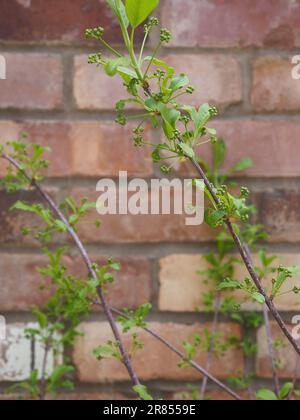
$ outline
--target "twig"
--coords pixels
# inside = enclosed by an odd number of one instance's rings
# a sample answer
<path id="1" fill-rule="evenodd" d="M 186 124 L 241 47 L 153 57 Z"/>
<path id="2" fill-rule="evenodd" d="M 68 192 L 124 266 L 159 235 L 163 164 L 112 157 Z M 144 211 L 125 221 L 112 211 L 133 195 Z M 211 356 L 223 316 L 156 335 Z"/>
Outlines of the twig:
<path id="1" fill-rule="evenodd" d="M 51 198 L 41 187 L 37 182 L 31 180 L 16 161 L 9 156 L 3 153 L 1 157 L 9 162 L 25 176 L 30 183 L 39 193 L 42 197 L 49 205 L 53 211 L 63 222 L 66 226 L 70 234 L 79 250 L 91 276 L 97 280 L 97 276 L 93 268 L 92 263 L 86 251 L 84 246 L 76 233 L 63 214 Z M 134 385 L 139 385 L 140 383 L 131 364 L 130 358 L 122 342 L 120 334 L 115 320 L 112 313 L 126 317 L 128 316 L 117 310 L 110 307 L 105 297 L 104 296 L 102 288 L 99 286 L 97 290 L 99 299 L 98 305 L 101 304 L 108 319 L 112 330 L 121 352 L 123 359 L 123 361 Z M 238 395 L 228 387 L 213 376 L 195 362 L 191 361 L 191 366 L 193 367 L 203 375 L 208 377 L 213 382 L 237 400 L 241 400 L 240 396 Z M 143 329 L 160 341 L 181 358 L 185 358 L 184 354 L 178 350 L 166 340 L 147 328 Z"/>
<path id="2" fill-rule="evenodd" d="M 212 327 L 213 336 L 216 333 L 219 319 L 220 308 L 221 304 L 221 292 L 218 292 L 217 296 L 216 296 L 214 312 L 214 317 Z M 212 363 L 214 350 L 214 340 L 213 338 L 210 342 L 205 368 L 208 372 L 209 371 Z M 201 401 L 204 400 L 208 382 L 208 378 L 204 377 L 202 384 L 199 398 Z"/>
<path id="3" fill-rule="evenodd" d="M 241 397 L 227 386 L 212 375 L 204 368 L 194 361 L 189 361 L 190 365 L 195 369 L 202 375 L 206 377 L 214 383 L 220 388 L 237 400 L 242 400 Z M 147 327 L 144 327 L 143 330 L 155 338 L 167 347 L 174 353 L 178 355 L 180 358 L 186 360 L 186 355 L 179 350 L 172 344 L 164 338 L 157 333 L 153 331 Z M 112 307 L 113 314 L 114 313 L 125 318 L 130 319 L 128 315 Z"/>
<path id="4" fill-rule="evenodd" d="M 274 350 L 274 346 L 269 317 L 269 312 L 268 308 L 266 304 L 263 305 L 263 310 L 264 320 L 266 332 L 269 354 L 272 370 L 275 392 L 278 397 L 279 397 L 280 389 L 280 383 L 279 378 L 277 373 L 276 362 L 276 358 Z M 247 253 L 250 262 L 254 265 L 249 245 L 245 245 L 245 249 Z"/>
<path id="5" fill-rule="evenodd" d="M 70 235 L 74 241 L 86 265 L 89 272 L 93 279 L 98 280 L 98 278 L 91 261 L 83 244 L 77 234 L 64 215 L 52 199 L 40 186 L 36 181 L 31 179 L 14 159 L 4 153 L 3 153 L 1 157 L 9 162 L 26 177 L 29 182 L 37 191 L 48 204 L 52 210 L 65 225 Z M 120 333 L 110 307 L 105 297 L 101 285 L 97 289 L 98 295 L 109 323 L 123 359 L 124 364 L 134 385 L 141 385 L 132 365 L 129 355 L 122 341 Z"/>
<path id="6" fill-rule="evenodd" d="M 270 358 L 271 363 L 272 367 L 272 373 L 274 382 L 275 390 L 276 395 L 279 397 L 280 389 L 280 384 L 276 366 L 276 359 L 274 350 L 274 346 L 273 339 L 271 331 L 268 309 L 267 305 L 263 304 L 263 311 L 265 324 L 267 339 Z"/>
<path id="7" fill-rule="evenodd" d="M 47 364 L 49 352 L 51 348 L 51 342 L 53 334 L 52 332 L 45 343 L 45 349 L 42 366 L 41 378 L 40 385 L 41 383 L 40 396 L 40 400 L 43 401 L 45 400 L 46 396 L 47 389 L 46 388 L 46 376 Z"/>
<path id="8" fill-rule="evenodd" d="M 233 226 L 230 220 L 226 218 L 225 223 L 237 247 L 247 269 L 251 277 L 259 292 L 264 296 L 266 304 L 282 331 L 300 357 L 300 348 L 292 336 L 285 324 L 277 309 L 272 301 L 266 293 L 263 287 L 260 279 L 258 275 L 255 270 L 254 266 L 252 262 L 248 257 L 248 253 L 235 231 Z M 217 205 L 219 204 L 219 200 L 215 192 L 214 188 L 211 184 L 202 168 L 198 162 L 193 158 L 189 158 L 191 162 L 197 171 L 204 181 L 206 187 L 210 193 L 214 200 Z"/>

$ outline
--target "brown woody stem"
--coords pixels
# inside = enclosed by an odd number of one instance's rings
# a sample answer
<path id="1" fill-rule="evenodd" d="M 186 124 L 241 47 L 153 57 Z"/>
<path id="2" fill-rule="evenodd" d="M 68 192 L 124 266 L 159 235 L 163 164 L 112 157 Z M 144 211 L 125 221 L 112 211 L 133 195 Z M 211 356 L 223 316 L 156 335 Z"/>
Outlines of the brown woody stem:
<path id="1" fill-rule="evenodd" d="M 242 243 L 240 239 L 236 233 L 232 224 L 230 220 L 226 218 L 225 223 L 236 245 L 244 263 L 253 281 L 256 286 L 258 291 L 264 296 L 266 304 L 283 333 L 287 338 L 300 357 L 300 348 L 297 343 L 292 336 L 285 324 L 277 309 L 272 301 L 266 293 L 262 285 L 261 280 L 255 270 L 253 263 L 249 257 L 248 252 L 246 248 Z M 206 187 L 212 196 L 216 204 L 218 205 L 219 201 L 214 188 L 210 182 L 202 168 L 195 158 L 189 158 L 191 162 L 196 169 L 198 173 L 204 181 Z"/>
<path id="2" fill-rule="evenodd" d="M 27 178 L 29 182 L 49 205 L 53 212 L 66 226 L 69 233 L 76 245 L 87 267 L 89 273 L 93 279 L 98 280 L 98 278 L 91 261 L 83 244 L 75 231 L 59 208 L 47 192 L 45 192 L 35 180 L 31 180 L 14 159 L 3 153 L 1 157 L 9 162 Z M 122 341 L 120 333 L 110 307 L 104 295 L 102 287 L 98 286 L 97 291 L 98 295 L 109 323 L 123 359 L 124 364 L 134 385 L 141 385 L 132 365 L 129 355 Z"/>

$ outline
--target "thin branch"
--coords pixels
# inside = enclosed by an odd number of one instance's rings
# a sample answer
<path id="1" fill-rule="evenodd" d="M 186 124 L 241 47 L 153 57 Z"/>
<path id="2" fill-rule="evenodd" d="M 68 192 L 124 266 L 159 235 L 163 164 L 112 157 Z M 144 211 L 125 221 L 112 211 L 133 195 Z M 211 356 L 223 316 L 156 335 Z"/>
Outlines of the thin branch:
<path id="1" fill-rule="evenodd" d="M 219 320 L 220 309 L 221 303 L 221 292 L 218 292 L 217 296 L 216 296 L 214 312 L 214 317 L 212 327 L 212 332 L 213 336 L 216 333 Z M 210 342 L 205 368 L 208 372 L 210 369 L 212 364 L 214 349 L 214 340 L 213 338 Z M 208 383 L 208 378 L 204 377 L 201 388 L 200 395 L 200 401 L 204 400 L 205 395 Z"/>
<path id="2" fill-rule="evenodd" d="M 279 378 L 277 372 L 276 363 L 276 359 L 274 349 L 273 337 L 272 336 L 270 324 L 269 313 L 267 305 L 263 304 L 263 310 L 267 339 L 270 358 L 271 363 L 272 367 L 272 373 L 274 382 L 275 390 L 276 395 L 279 396 L 280 390 L 280 383 Z"/>
<path id="3" fill-rule="evenodd" d="M 42 366 L 41 378 L 40 382 L 41 386 L 40 393 L 40 400 L 43 401 L 45 400 L 47 391 L 46 387 L 47 385 L 46 377 L 47 369 L 47 365 L 49 353 L 51 348 L 51 344 L 53 333 L 51 333 L 47 340 L 45 344 L 45 349 Z"/>
<path id="4" fill-rule="evenodd" d="M 263 306 L 263 311 L 265 327 L 269 354 L 272 370 L 275 392 L 278 397 L 279 397 L 280 391 L 280 383 L 277 371 L 276 364 L 276 358 L 274 348 L 274 344 L 271 329 L 270 322 L 268 306 L 265 303 Z M 245 249 L 247 253 L 250 262 L 254 265 L 249 245 L 245 245 Z"/>
<path id="5" fill-rule="evenodd" d="M 66 226 L 69 233 L 76 245 L 87 267 L 89 273 L 93 279 L 98 280 L 98 278 L 91 261 L 83 244 L 75 231 L 59 208 L 49 195 L 41 187 L 36 181 L 31 179 L 14 159 L 4 153 L 3 152 L 2 157 L 9 162 L 28 179 L 29 183 L 35 188 L 40 195 L 48 204 L 54 213 Z M 105 297 L 101 285 L 97 289 L 98 295 L 109 323 L 123 359 L 124 364 L 134 385 L 139 385 L 140 383 L 132 365 L 129 355 L 123 343 L 118 327 L 111 310 Z"/>
<path id="6" fill-rule="evenodd" d="M 194 361 L 189 361 L 190 365 L 202 375 L 206 377 L 214 383 L 220 388 L 237 400 L 242 400 L 241 397 L 227 386 L 212 375 L 204 368 Z M 172 344 L 164 338 L 157 333 L 153 331 L 147 327 L 144 327 L 143 330 L 155 338 L 167 347 L 174 353 L 182 359 L 186 359 L 185 354 L 179 350 Z M 116 314 L 125 318 L 130 319 L 130 317 L 117 309 L 112 308 L 112 312 Z"/>
<path id="7" fill-rule="evenodd" d="M 237 247 L 247 269 L 251 277 L 259 292 L 264 296 L 266 304 L 280 328 L 300 357 L 300 348 L 289 331 L 275 306 L 273 302 L 266 293 L 262 285 L 261 280 L 256 272 L 253 264 L 251 260 L 249 259 L 247 250 L 236 233 L 232 224 L 228 218 L 225 223 Z M 190 160 L 197 171 L 204 181 L 206 187 L 212 196 L 214 200 L 217 205 L 219 204 L 219 200 L 217 196 L 214 188 L 208 179 L 205 173 L 200 165 L 194 158 L 190 158 Z"/>
<path id="8" fill-rule="evenodd" d="M 83 244 L 74 230 L 64 215 L 57 206 L 52 199 L 41 187 L 36 181 L 30 179 L 15 160 L 9 156 L 3 153 L 1 157 L 9 162 L 25 176 L 30 183 L 38 192 L 41 196 L 49 205 L 53 211 L 63 222 L 66 226 L 71 236 L 79 250 L 91 276 L 97 280 L 97 276 L 93 268 L 92 263 L 87 253 Z M 131 364 L 130 358 L 122 342 L 121 338 L 113 313 L 126 317 L 128 316 L 117 310 L 110 307 L 104 295 L 100 285 L 97 289 L 99 301 L 107 317 L 123 358 L 123 361 L 134 385 L 139 385 L 140 383 Z M 237 400 L 241 400 L 240 396 L 238 395 L 228 387 L 213 376 L 195 362 L 193 360 L 190 365 L 203 375 L 206 376 L 213 382 Z M 184 354 L 178 350 L 170 343 L 156 333 L 145 327 L 145 331 L 146 331 L 165 345 L 173 352 L 181 358 L 185 358 Z"/>

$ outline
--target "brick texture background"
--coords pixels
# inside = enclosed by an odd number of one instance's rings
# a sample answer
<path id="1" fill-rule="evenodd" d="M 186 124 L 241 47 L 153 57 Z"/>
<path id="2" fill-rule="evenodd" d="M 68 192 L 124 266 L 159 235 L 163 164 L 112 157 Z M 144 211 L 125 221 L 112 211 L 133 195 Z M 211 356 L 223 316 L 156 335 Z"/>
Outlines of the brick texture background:
<path id="1" fill-rule="evenodd" d="M 300 52 L 300 1 L 279 0 L 161 0 L 159 14 L 163 26 L 171 28 L 173 40 L 161 53 L 178 69 L 188 73 L 197 92 L 188 100 L 198 105 L 205 101 L 217 106 L 222 112 L 214 125 L 227 142 L 230 151 L 225 164 L 228 168 L 242 157 L 251 157 L 255 166 L 239 175 L 242 181 L 253 190 L 253 200 L 258 207 L 257 220 L 264 223 L 269 233 L 271 251 L 280 252 L 287 265 L 300 263 L 300 164 L 300 80 L 293 80 L 291 58 Z M 61 198 L 68 193 L 95 198 L 95 183 L 102 177 L 116 177 L 119 170 L 127 170 L 130 176 L 148 178 L 159 175 L 158 168 L 153 166 L 147 149 L 134 149 L 128 139 L 130 128 L 123 129 L 113 123 L 115 101 L 124 96 L 122 84 L 115 79 L 109 80 L 98 69 L 87 64 L 87 54 L 100 48 L 82 39 L 85 27 L 100 25 L 105 27 L 110 41 L 119 46 L 121 40 L 118 28 L 103 0 L 0 0 L 0 54 L 7 60 L 7 80 L 0 80 L 0 143 L 17 138 L 21 132 L 28 132 L 31 140 L 51 146 L 53 153 L 47 186 L 54 198 Z M 102 218 L 102 227 L 98 230 L 85 222 L 79 231 L 96 261 L 112 255 L 121 261 L 123 268 L 116 284 L 110 288 L 110 299 L 116 307 L 133 307 L 151 300 L 154 310 L 151 319 L 151 327 L 179 346 L 183 340 L 211 325 L 212 318 L 204 314 L 200 296 L 207 289 L 195 272 L 204 268 L 205 263 L 201 255 L 211 248 L 212 233 L 207 227 L 187 228 L 180 217 L 111 216 Z M 41 305 L 47 297 L 38 290 L 40 279 L 35 269 L 46 261 L 35 242 L 21 237 L 20 227 L 35 221 L 8 210 L 16 198 L 37 199 L 32 195 L 21 193 L 16 197 L 8 197 L 0 191 L 0 313 L 9 320 L 8 341 L 0 344 L 0 389 L 5 389 L 5 383 L 26 378 L 33 363 L 32 346 L 21 337 L 25 324 L 31 323 L 30 308 L 33 304 Z M 73 395 L 61 395 L 59 399 L 128 399 L 127 375 L 114 362 L 96 363 L 89 351 L 110 337 L 110 332 L 101 312 L 95 311 L 90 322 L 85 322 L 81 327 L 86 336 L 79 339 L 74 352 L 78 387 Z M 172 399 L 180 399 L 187 382 L 198 384 L 199 378 L 193 371 L 176 369 L 177 360 L 155 341 L 145 335 L 146 350 L 140 353 L 135 363 L 139 374 L 156 394 Z M 268 381 L 272 374 L 266 355 L 267 351 L 265 334 L 263 328 L 257 332 L 258 354 L 250 361 L 259 381 Z M 222 378 L 244 369 L 245 362 L 240 351 L 230 351 L 225 358 L 214 362 L 213 373 Z M 288 323 L 299 311 L 299 299 L 282 296 L 279 307 Z M 287 378 L 292 374 L 295 356 L 284 345 L 281 349 L 281 378 Z M 65 262 L 73 270 L 84 273 L 84 268 L 72 248 Z M 224 323 L 221 328 L 229 335 L 244 333 L 233 323 Z M 161 133 L 148 129 L 145 134 L 149 140 L 159 142 Z M 211 396 L 216 399 L 228 398 L 211 387 Z M 186 166 L 177 170 L 180 175 L 191 175 L 191 170 Z M 36 348 L 34 362 L 38 367 L 40 350 Z M 204 157 L 211 159 L 209 148 L 203 150 Z M 204 363 L 206 357 L 202 353 L 198 361 Z M 0 176 L 6 167 L 0 163 Z M 261 310 L 256 305 L 247 309 Z M 274 335 L 279 334 L 274 324 Z M 151 38 L 148 48 L 155 42 Z M 295 281 L 300 286 L 300 277 Z"/>

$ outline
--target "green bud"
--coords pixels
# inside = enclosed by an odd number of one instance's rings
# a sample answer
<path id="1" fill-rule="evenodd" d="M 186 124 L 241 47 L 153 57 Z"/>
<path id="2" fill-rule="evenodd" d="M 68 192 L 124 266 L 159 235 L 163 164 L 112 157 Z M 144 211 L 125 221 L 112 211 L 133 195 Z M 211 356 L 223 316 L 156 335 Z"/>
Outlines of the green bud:
<path id="1" fill-rule="evenodd" d="M 88 39 L 95 39 L 100 40 L 103 36 L 104 32 L 104 28 L 102 27 L 98 27 L 96 28 L 92 28 L 86 29 L 85 33 L 85 37 Z"/>
<path id="2" fill-rule="evenodd" d="M 163 42 L 169 43 L 170 41 L 172 36 L 170 31 L 167 29 L 161 29 L 160 35 L 160 39 L 162 43 Z"/>

